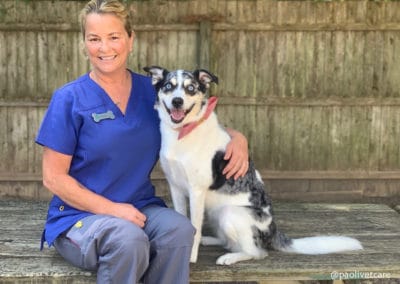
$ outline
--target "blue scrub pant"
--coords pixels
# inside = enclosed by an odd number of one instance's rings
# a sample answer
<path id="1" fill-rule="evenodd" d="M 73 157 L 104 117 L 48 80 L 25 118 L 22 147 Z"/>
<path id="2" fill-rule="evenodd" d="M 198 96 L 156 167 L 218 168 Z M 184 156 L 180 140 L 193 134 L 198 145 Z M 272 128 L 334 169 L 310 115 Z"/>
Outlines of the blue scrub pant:
<path id="1" fill-rule="evenodd" d="M 189 263 L 195 230 L 188 219 L 171 209 L 157 206 L 148 206 L 140 210 L 147 216 L 146 224 L 143 229 L 136 225 L 123 219 L 105 215 L 95 215 L 84 218 L 64 234 L 57 238 L 54 244 L 57 251 L 68 261 L 74 265 L 84 269 L 97 271 L 97 283 L 103 284 L 107 283 L 130 284 L 140 283 L 159 284 L 185 284 L 189 283 Z"/>

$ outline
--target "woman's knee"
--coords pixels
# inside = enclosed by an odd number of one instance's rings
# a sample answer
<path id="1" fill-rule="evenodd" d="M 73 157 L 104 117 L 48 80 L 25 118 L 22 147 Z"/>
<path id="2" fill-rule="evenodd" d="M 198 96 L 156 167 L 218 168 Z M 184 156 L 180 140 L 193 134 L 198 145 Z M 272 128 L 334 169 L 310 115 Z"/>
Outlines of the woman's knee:
<path id="1" fill-rule="evenodd" d="M 175 247 L 190 246 L 193 244 L 193 239 L 195 234 L 195 230 L 189 219 L 182 215 L 176 212 L 171 209 L 164 208 L 161 213 L 153 215 L 150 219 L 147 227 L 145 227 L 145 230 L 149 236 L 151 242 L 155 243 L 159 246 Z"/>

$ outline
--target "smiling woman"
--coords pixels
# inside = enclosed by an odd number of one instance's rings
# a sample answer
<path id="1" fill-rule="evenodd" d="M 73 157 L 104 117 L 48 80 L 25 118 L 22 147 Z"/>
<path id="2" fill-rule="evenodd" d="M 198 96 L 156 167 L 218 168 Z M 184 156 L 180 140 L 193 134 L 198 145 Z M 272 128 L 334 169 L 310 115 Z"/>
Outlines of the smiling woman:
<path id="1" fill-rule="evenodd" d="M 89 270 L 97 270 L 97 283 L 136 283 L 140 282 L 157 283 L 187 283 L 189 275 L 189 260 L 194 230 L 188 219 L 165 207 L 164 202 L 155 195 L 155 190 L 150 179 L 150 174 L 157 160 L 160 146 L 159 119 L 154 109 L 155 95 L 150 78 L 135 73 L 127 69 L 127 58 L 133 47 L 134 34 L 130 26 L 131 21 L 127 10 L 118 0 L 91 0 L 81 13 L 84 48 L 92 67 L 90 72 L 67 84 L 55 91 L 35 142 L 43 146 L 43 183 L 54 196 L 50 204 L 42 242 L 47 241 L 68 261 L 76 266 Z"/>
<path id="2" fill-rule="evenodd" d="M 42 241 L 54 246 L 65 259 L 76 266 L 89 270 L 97 270 L 97 283 L 188 283 L 190 251 L 193 243 L 194 229 L 187 218 L 166 207 L 163 201 L 155 195 L 155 189 L 150 178 L 151 172 L 157 162 L 161 143 L 159 118 L 155 109 L 156 94 L 151 82 L 151 78 L 135 73 L 127 68 L 127 60 L 133 46 L 134 36 L 128 11 L 122 3 L 116 0 L 90 0 L 81 13 L 81 25 L 85 50 L 92 67 L 90 72 L 66 84 L 55 91 L 35 141 L 44 147 L 43 156 L 43 184 L 54 196 L 50 204 Z M 228 164 L 232 165 L 227 174 L 238 174 L 247 155 L 247 139 L 234 139 L 232 157 Z"/>

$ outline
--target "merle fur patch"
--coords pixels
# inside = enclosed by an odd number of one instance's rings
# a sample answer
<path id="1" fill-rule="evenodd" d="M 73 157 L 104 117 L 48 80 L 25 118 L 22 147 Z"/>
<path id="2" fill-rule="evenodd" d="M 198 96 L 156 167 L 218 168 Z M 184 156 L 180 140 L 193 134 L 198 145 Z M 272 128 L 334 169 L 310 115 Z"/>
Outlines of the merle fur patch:
<path id="1" fill-rule="evenodd" d="M 240 178 L 235 181 L 233 178 L 227 179 L 223 173 L 222 174 L 223 170 L 229 161 L 223 159 L 225 154 L 223 151 L 217 151 L 212 160 L 212 164 L 213 182 L 209 188 L 212 190 L 218 190 L 224 193 L 229 194 L 236 194 L 240 192 L 250 192 L 250 196 L 249 200 L 254 208 L 262 208 L 271 205 L 271 200 L 265 190 L 265 186 L 257 177 L 256 170 L 253 162 L 249 159 L 249 168 L 245 176 Z"/>
<path id="2" fill-rule="evenodd" d="M 276 233 L 276 225 L 273 221 L 271 223 L 268 228 L 268 229 L 262 231 L 254 225 L 251 227 L 253 235 L 253 240 L 256 246 L 260 248 L 267 249 L 271 249 L 273 246 L 273 239 Z"/>

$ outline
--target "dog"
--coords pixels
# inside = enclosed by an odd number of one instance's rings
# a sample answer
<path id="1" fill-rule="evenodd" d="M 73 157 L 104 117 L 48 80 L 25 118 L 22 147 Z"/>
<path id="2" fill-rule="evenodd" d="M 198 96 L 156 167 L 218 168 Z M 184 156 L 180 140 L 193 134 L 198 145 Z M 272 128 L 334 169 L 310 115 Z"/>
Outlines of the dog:
<path id="1" fill-rule="evenodd" d="M 183 70 L 169 71 L 157 65 L 143 68 L 150 75 L 157 94 L 155 107 L 159 113 L 161 137 L 160 162 L 168 182 L 174 207 L 177 212 L 187 216 L 187 199 L 189 200 L 191 221 L 196 230 L 190 261 L 197 262 L 199 245 L 220 245 L 231 251 L 217 258 L 217 265 L 230 265 L 240 261 L 265 258 L 269 249 L 302 254 L 322 254 L 362 249 L 361 243 L 357 239 L 341 236 L 323 236 L 295 239 L 291 239 L 278 230 L 273 215 L 271 200 L 266 191 L 261 176 L 255 168 L 253 162 L 249 159 L 249 168 L 245 176 L 236 180 L 232 178 L 226 179 L 222 172 L 228 161 L 224 160 L 225 149 L 231 138 L 220 124 L 214 111 L 216 97 L 208 98 L 207 93 L 211 83 L 218 83 L 218 78 L 207 70 L 199 69 L 192 72 Z M 201 236 L 203 221 L 206 212 L 216 237 Z"/>

